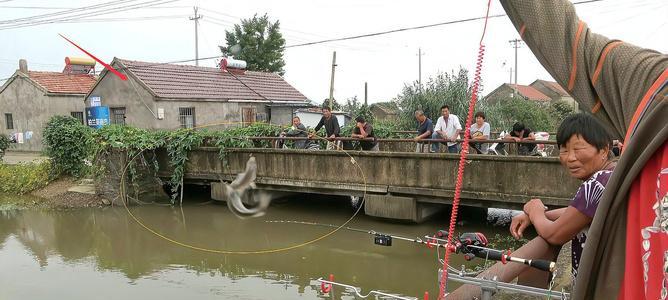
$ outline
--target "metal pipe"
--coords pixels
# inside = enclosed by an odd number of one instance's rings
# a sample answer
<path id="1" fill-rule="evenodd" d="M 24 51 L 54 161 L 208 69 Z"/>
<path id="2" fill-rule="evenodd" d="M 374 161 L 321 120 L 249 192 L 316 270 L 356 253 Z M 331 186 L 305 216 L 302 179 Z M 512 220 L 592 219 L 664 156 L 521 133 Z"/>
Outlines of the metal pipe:
<path id="1" fill-rule="evenodd" d="M 383 139 L 365 138 L 364 139 L 347 137 L 328 138 L 327 140 L 338 141 L 375 141 L 380 143 L 389 142 L 394 142 L 413 143 L 417 142 L 416 140 L 407 138 L 387 138 Z M 491 140 L 487 139 L 485 140 L 468 140 L 472 143 L 497 143 L 520 144 L 543 144 L 556 145 L 557 141 L 545 140 L 527 140 L 523 141 L 507 140 Z M 296 137 L 234 137 L 237 138 L 243 138 L 251 140 L 312 140 L 316 141 L 320 138 Z M 427 143 L 441 143 L 452 142 L 451 140 L 441 139 L 422 139 L 418 142 Z M 460 143 L 464 141 L 463 139 L 458 139 L 454 142 Z"/>

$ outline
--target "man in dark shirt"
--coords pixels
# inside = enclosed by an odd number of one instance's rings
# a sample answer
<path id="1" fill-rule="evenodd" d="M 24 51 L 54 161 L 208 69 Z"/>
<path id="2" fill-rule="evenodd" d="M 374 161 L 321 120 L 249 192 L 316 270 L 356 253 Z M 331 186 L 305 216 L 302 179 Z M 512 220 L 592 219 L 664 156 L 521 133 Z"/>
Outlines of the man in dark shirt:
<path id="1" fill-rule="evenodd" d="M 518 142 L 530 140 L 535 140 L 535 136 L 531 129 L 526 128 L 524 124 L 520 122 L 516 122 L 513 126 L 512 131 L 509 135 L 505 136 L 504 139 L 518 141 Z M 536 147 L 536 144 L 528 144 L 518 143 L 518 155 L 531 155 L 534 151 Z"/>
<path id="2" fill-rule="evenodd" d="M 338 121 L 336 117 L 332 115 L 331 110 L 327 107 L 323 107 L 322 110 L 323 116 L 315 128 L 316 134 L 324 125 L 326 132 L 326 138 L 331 141 L 327 143 L 327 150 L 335 149 L 334 143 L 331 142 L 333 138 L 340 136 L 340 127 Z M 313 137 L 314 133 L 309 136 Z"/>
<path id="3" fill-rule="evenodd" d="M 356 126 L 353 130 L 351 137 L 363 139 L 368 138 L 373 138 L 373 141 L 359 141 L 363 151 L 379 151 L 379 145 L 375 138 L 375 134 L 374 134 L 372 125 L 367 123 L 363 116 L 358 116 L 356 119 Z"/>
<path id="4" fill-rule="evenodd" d="M 419 135 L 413 139 L 417 142 L 416 152 L 420 153 L 421 152 L 428 153 L 430 149 L 429 143 L 419 142 L 420 140 L 431 137 L 433 130 L 433 125 L 431 120 L 425 116 L 423 110 L 417 110 L 415 113 L 416 120 L 418 121 L 418 125 L 417 130 Z"/>

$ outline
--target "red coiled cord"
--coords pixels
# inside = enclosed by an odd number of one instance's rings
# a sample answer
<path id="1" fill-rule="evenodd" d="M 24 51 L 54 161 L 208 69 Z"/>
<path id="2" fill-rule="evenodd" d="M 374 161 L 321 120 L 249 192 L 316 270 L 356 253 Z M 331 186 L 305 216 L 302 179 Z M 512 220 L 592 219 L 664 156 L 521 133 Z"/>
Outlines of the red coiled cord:
<path id="1" fill-rule="evenodd" d="M 472 122 L 475 107 L 478 97 L 478 91 L 481 79 L 481 72 L 485 49 L 485 47 L 482 42 L 485 35 L 491 2 L 491 0 L 489 0 L 487 6 L 487 11 L 485 19 L 483 32 L 480 41 L 473 84 L 472 87 L 472 93 L 467 117 L 465 127 L 465 133 L 459 162 L 454 196 L 447 240 L 449 245 L 453 243 L 454 229 L 456 223 L 460 198 L 465 165 L 469 147 L 470 131 L 470 126 Z M 446 247 L 442 276 L 439 289 L 439 299 L 445 299 L 445 287 L 448 275 L 447 268 L 451 251 L 450 247 Z"/>

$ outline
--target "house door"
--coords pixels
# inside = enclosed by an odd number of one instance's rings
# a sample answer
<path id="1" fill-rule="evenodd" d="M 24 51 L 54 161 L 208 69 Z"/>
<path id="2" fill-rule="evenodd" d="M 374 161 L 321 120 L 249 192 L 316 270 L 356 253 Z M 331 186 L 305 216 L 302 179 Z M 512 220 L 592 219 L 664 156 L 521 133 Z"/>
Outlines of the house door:
<path id="1" fill-rule="evenodd" d="M 254 123 L 256 120 L 256 112 L 254 107 L 245 107 L 243 108 L 242 109 L 242 121 L 244 125 L 248 125 Z"/>

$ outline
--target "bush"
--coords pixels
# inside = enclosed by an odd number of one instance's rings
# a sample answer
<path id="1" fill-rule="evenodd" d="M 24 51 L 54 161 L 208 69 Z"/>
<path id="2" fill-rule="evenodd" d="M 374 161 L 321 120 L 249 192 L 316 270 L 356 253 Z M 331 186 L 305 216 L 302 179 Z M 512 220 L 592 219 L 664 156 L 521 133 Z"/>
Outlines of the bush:
<path id="1" fill-rule="evenodd" d="M 48 160 L 43 161 L 13 165 L 0 164 L 0 192 L 11 194 L 25 194 L 45 186 L 57 176 L 52 163 Z"/>
<path id="2" fill-rule="evenodd" d="M 53 161 L 57 170 L 76 177 L 80 177 L 86 173 L 86 166 L 85 161 L 92 153 L 92 146 L 91 129 L 85 125 L 81 124 L 79 120 L 70 116 L 52 116 L 44 130 L 44 141 L 46 148 L 46 153 Z"/>
<path id="3" fill-rule="evenodd" d="M 493 104 L 488 104 L 483 100 L 478 107 L 476 111 L 480 110 L 484 112 L 486 116 L 486 121 L 489 123 L 492 130 L 511 130 L 512 126 L 516 122 L 522 122 L 527 127 L 535 131 L 551 131 L 555 130 L 556 118 L 550 114 L 549 108 L 545 105 L 540 104 L 517 97 L 513 98 L 503 99 Z"/>
<path id="4" fill-rule="evenodd" d="M 10 145 L 10 141 L 8 137 L 5 135 L 0 135 L 0 161 L 1 161 L 6 151 L 6 149 L 8 149 Z"/>

